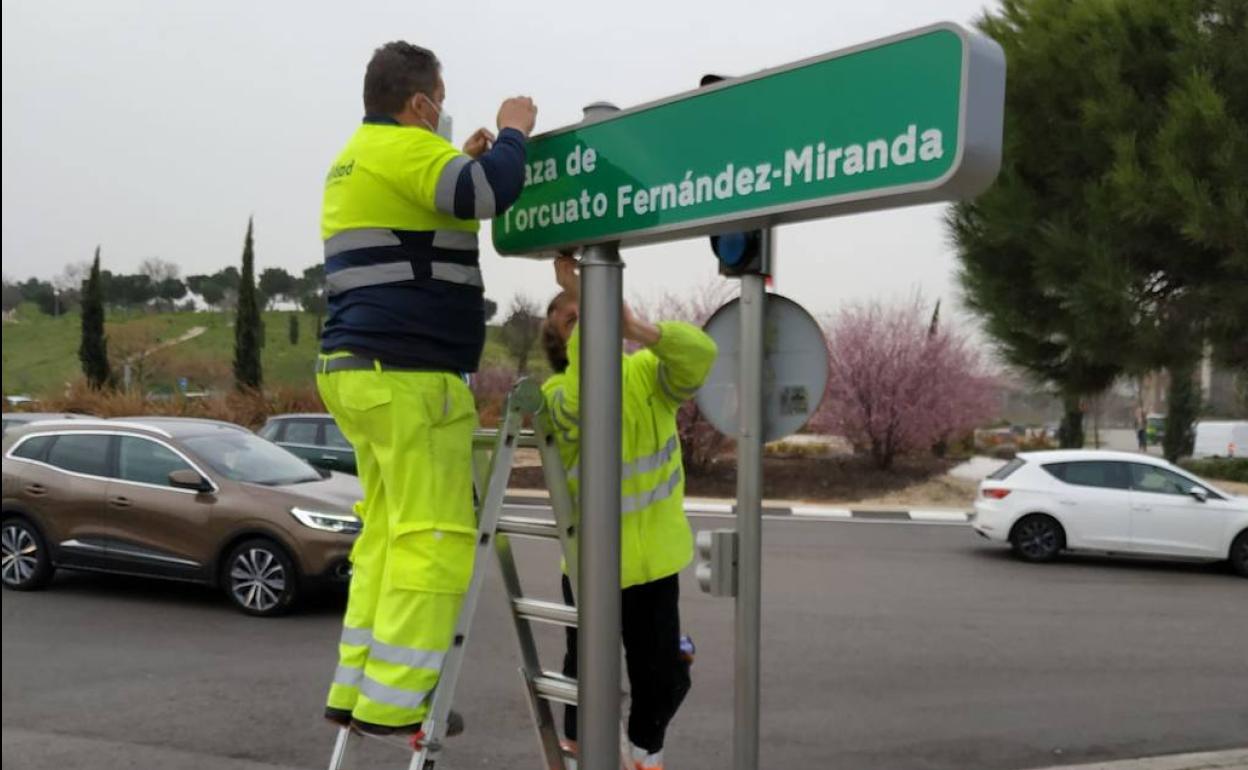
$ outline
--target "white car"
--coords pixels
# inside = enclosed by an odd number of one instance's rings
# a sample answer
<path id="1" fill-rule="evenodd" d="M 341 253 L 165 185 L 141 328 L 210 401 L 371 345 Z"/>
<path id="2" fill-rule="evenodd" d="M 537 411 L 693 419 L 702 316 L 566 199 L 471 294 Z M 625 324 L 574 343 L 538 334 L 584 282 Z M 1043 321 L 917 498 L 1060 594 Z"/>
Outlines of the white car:
<path id="1" fill-rule="evenodd" d="M 983 538 L 1010 543 L 1018 557 L 1036 562 L 1053 560 L 1063 549 L 1187 558 L 1197 560 L 1229 560 L 1236 573 L 1248 578 L 1248 498 L 1233 496 L 1167 462 L 1141 454 L 1091 450 L 1064 450 L 1022 453 L 981 482 L 975 502 L 974 528 Z"/>

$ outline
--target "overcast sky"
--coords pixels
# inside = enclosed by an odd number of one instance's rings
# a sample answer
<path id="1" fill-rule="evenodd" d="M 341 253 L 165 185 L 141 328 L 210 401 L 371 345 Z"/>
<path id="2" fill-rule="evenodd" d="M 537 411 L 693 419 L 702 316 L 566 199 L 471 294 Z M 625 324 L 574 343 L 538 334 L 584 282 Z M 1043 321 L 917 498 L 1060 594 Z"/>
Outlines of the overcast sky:
<path id="1" fill-rule="evenodd" d="M 258 267 L 279 266 L 297 272 L 321 259 L 318 223 L 324 174 L 360 120 L 363 69 L 375 46 L 398 38 L 432 48 L 442 60 L 457 145 L 477 126 L 492 126 L 499 102 L 508 95 L 530 94 L 539 106 L 538 131 L 579 121 L 584 104 L 604 99 L 626 107 L 691 88 L 703 72 L 743 74 L 939 21 L 969 23 L 982 12 L 986 0 L 876 0 L 870 3 L 700 0 L 598 4 L 583 2 L 302 2 L 115 0 L 108 2 L 8 0 L 3 4 L 3 267 L 6 278 L 51 277 L 102 245 L 105 267 L 125 273 L 152 255 L 177 262 L 186 274 L 214 271 L 239 260 L 247 216 L 255 214 Z M 914 292 L 956 303 L 955 260 L 941 221 L 943 204 L 787 226 L 779 230 L 777 289 L 822 315 L 849 301 L 904 296 Z M 626 250 L 625 295 L 643 297 L 712 280 L 716 268 L 705 239 Z M 544 300 L 554 292 L 548 264 L 495 256 L 486 237 L 481 238 L 488 295 L 504 305 L 517 290 Z"/>

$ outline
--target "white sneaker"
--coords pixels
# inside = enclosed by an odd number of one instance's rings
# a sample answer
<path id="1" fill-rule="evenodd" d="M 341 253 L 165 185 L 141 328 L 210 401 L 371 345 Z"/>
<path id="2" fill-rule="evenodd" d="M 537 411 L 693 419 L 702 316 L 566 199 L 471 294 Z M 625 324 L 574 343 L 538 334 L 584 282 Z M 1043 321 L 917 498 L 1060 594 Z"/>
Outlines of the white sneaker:
<path id="1" fill-rule="evenodd" d="M 663 764 L 662 751 L 651 753 L 644 749 L 632 745 L 631 750 L 634 770 L 663 770 Z"/>

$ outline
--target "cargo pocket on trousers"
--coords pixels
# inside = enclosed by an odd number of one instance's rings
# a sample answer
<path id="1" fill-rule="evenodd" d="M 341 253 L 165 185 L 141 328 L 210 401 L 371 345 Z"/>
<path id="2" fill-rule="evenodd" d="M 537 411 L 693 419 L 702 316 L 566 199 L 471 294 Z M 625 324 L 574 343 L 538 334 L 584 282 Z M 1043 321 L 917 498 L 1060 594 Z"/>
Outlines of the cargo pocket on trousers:
<path id="1" fill-rule="evenodd" d="M 353 387 L 349 385 L 339 389 L 339 399 L 344 407 L 358 411 L 366 411 L 388 403 L 392 400 L 392 394 L 390 388 L 377 386 L 369 387 Z"/>
<path id="2" fill-rule="evenodd" d="M 390 565 L 391 581 L 395 588 L 440 593 L 462 594 L 466 591 L 472 575 L 477 532 L 466 528 L 451 528 L 424 523 L 396 525 Z"/>

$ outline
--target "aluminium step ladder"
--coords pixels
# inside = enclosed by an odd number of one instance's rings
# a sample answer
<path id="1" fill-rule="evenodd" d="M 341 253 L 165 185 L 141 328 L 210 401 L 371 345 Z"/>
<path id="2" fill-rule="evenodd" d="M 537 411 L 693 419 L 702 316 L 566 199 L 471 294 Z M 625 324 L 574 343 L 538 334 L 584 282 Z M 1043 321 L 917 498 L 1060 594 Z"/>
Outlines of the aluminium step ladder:
<path id="1" fill-rule="evenodd" d="M 474 569 L 455 628 L 452 646 L 448 652 L 422 728 L 423 739 L 419 742 L 369 736 L 345 727 L 339 729 L 328 770 L 365 770 L 348 765 L 348 755 L 365 737 L 400 746 L 412 752 L 409 770 L 432 770 L 444 745 L 449 715 L 491 549 L 495 552 L 516 632 L 521 658 L 521 675 L 546 770 L 568 770 L 575 765 L 561 748 L 553 704 L 577 705 L 577 681 L 541 667 L 533 628 L 536 622 L 576 628 L 577 609 L 567 604 L 525 597 L 511 546 L 510 536 L 558 541 L 572 585 L 577 586 L 576 518 L 553 430 L 537 384 L 528 379 L 519 381 L 508 396 L 498 428 L 478 430 L 474 436 L 473 458 L 478 530 Z M 538 449 L 555 519 L 502 515 L 507 484 L 514 462 L 515 449 L 521 447 Z M 523 429 L 524 417 L 531 417 L 533 429 Z M 632 767 L 626 756 L 621 755 L 621 767 Z"/>

